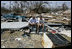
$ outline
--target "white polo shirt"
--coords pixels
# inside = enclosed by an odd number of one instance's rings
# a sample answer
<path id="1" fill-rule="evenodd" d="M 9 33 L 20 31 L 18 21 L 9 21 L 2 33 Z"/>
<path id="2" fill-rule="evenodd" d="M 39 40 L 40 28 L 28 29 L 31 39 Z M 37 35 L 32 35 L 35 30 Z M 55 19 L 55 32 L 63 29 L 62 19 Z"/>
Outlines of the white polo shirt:
<path id="1" fill-rule="evenodd" d="M 35 18 L 36 19 L 30 18 L 28 22 L 31 23 L 37 23 L 37 19 Z"/>

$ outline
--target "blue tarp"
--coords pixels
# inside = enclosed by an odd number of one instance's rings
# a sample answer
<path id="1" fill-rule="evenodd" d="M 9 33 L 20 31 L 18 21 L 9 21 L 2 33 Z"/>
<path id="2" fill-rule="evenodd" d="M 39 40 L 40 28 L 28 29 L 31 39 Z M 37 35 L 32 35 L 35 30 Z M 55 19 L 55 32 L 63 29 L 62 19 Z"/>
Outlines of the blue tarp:
<path id="1" fill-rule="evenodd" d="M 26 16 L 17 16 L 13 14 L 7 14 L 2 16 L 5 18 L 26 18 Z"/>

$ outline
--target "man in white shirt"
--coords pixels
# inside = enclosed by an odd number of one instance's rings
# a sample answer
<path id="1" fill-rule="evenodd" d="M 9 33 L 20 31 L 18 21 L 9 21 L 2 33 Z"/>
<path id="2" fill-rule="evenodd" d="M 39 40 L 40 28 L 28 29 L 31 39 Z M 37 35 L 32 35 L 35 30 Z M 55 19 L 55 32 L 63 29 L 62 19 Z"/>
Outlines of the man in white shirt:
<path id="1" fill-rule="evenodd" d="M 36 33 L 40 32 L 39 31 L 39 27 L 42 27 L 42 31 L 44 31 L 44 20 L 40 14 L 40 16 L 37 20 L 34 15 L 33 17 L 32 15 L 32 19 L 31 17 L 29 21 L 28 20 L 30 27 L 31 27 L 35 26 L 36 28 Z"/>
<path id="2" fill-rule="evenodd" d="M 32 27 L 36 27 L 36 34 L 37 32 L 37 20 L 34 15 L 33 17 L 32 15 L 32 19 L 31 17 L 28 22 L 29 22 L 29 26 Z"/>
<path id="3" fill-rule="evenodd" d="M 36 25 L 37 24 L 37 20 L 36 20 L 35 16 L 32 16 L 32 18 L 30 18 L 28 22 L 29 22 L 29 25 Z"/>

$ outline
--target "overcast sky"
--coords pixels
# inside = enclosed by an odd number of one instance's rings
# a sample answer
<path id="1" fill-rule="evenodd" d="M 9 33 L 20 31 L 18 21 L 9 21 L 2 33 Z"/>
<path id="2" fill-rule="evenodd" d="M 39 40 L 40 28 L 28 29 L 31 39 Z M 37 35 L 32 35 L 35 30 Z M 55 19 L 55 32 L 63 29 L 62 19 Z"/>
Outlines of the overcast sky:
<path id="1" fill-rule="evenodd" d="M 55 7 L 55 6 L 57 2 L 57 6 L 61 6 L 64 2 L 66 2 L 67 6 L 71 8 L 71 1 L 44 1 L 45 2 L 52 2 L 49 4 L 53 7 Z M 8 8 L 10 6 L 10 2 L 9 4 L 10 1 L 1 1 L 1 6 L 2 4 L 2 3 L 6 3 L 6 5 L 3 5 Z M 13 4 L 13 3 L 12 2 L 12 4 Z"/>

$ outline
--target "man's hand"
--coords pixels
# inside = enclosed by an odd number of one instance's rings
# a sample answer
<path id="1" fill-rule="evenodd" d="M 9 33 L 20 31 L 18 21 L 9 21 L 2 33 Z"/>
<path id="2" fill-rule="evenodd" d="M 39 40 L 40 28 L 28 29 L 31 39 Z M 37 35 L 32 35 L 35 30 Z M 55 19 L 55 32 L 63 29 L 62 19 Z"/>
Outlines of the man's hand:
<path id="1" fill-rule="evenodd" d="M 31 24 L 36 24 L 34 22 Z"/>
<path id="2" fill-rule="evenodd" d="M 35 25 L 37 23 L 32 22 L 34 23 L 31 23 L 31 25 Z"/>

